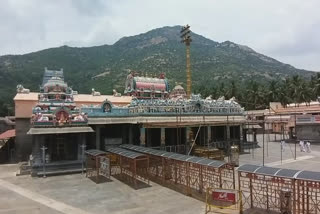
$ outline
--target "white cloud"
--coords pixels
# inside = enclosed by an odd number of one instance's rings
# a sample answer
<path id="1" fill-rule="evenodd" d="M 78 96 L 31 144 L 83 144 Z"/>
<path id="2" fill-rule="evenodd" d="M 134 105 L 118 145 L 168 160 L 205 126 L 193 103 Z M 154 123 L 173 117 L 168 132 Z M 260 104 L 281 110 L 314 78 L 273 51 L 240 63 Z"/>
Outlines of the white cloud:
<path id="1" fill-rule="evenodd" d="M 145 32 L 154 28 L 165 26 L 181 25 L 189 23 L 193 31 L 219 42 L 227 40 L 246 45 L 262 53 L 300 68 L 320 70 L 319 52 L 320 46 L 319 38 L 320 30 L 320 15 L 317 10 L 320 6 L 320 0 L 284 0 L 280 1 L 274 0 L 202 0 L 198 1 L 166 0 L 159 1 L 153 0 L 59 0 L 52 1 L 36 0 L 5 0 L 0 2 L 0 54 L 18 54 L 66 44 L 76 46 L 87 46 L 107 44 L 112 44 L 123 36 L 129 36 Z"/>

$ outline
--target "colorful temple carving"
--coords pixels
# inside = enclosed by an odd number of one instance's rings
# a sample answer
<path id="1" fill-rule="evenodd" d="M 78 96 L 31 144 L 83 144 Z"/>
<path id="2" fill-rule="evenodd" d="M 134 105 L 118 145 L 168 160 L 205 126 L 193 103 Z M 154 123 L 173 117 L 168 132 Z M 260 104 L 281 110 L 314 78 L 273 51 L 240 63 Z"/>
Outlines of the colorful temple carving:
<path id="1" fill-rule="evenodd" d="M 123 107 L 115 106 L 107 100 L 99 106 L 84 106 L 80 109 L 90 117 L 101 117 L 124 116 L 155 116 L 164 115 L 162 116 L 189 115 L 243 115 L 244 109 L 234 100 L 228 100 L 220 99 L 216 100 L 210 99 L 202 99 L 200 95 L 192 95 L 190 99 L 157 99 L 153 100 L 149 99 L 140 99 L 134 98 L 129 106 Z"/>
<path id="2" fill-rule="evenodd" d="M 125 89 L 124 94 L 128 95 L 129 96 L 134 96 L 140 99 L 163 99 L 168 97 L 169 93 L 169 85 L 167 79 L 166 80 L 164 73 L 160 74 L 159 78 L 149 77 L 140 77 L 136 75 L 134 71 L 132 71 L 127 77 L 125 85 Z"/>
<path id="3" fill-rule="evenodd" d="M 73 92 L 71 88 L 59 77 L 54 76 L 44 82 L 40 89 L 39 100 L 37 105 L 33 109 L 33 113 L 31 118 L 31 122 L 33 127 L 58 126 L 72 126 L 87 125 L 88 122 L 87 117 L 84 113 L 80 113 L 80 110 L 76 106 L 73 100 Z"/>

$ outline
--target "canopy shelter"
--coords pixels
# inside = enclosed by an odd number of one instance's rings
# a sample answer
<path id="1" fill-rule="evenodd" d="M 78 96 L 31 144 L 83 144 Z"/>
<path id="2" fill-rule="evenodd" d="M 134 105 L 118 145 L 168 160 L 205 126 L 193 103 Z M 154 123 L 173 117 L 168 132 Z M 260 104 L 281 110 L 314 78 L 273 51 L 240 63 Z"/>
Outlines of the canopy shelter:
<path id="1" fill-rule="evenodd" d="M 8 130 L 1 134 L 0 135 L 0 150 L 4 145 L 5 147 L 5 145 L 9 139 L 14 138 L 16 136 L 16 132 L 15 129 L 10 129 L 12 130 Z"/>
<path id="2" fill-rule="evenodd" d="M 112 175 L 119 178 L 121 180 L 128 183 L 129 185 L 133 185 L 136 190 L 142 184 L 149 184 L 149 172 L 148 174 L 149 166 L 149 159 L 147 155 L 140 153 L 131 151 L 121 148 L 108 148 L 107 151 L 112 154 L 110 158 L 113 160 L 112 169 Z"/>
<path id="3" fill-rule="evenodd" d="M 235 189 L 234 167 L 222 161 L 199 157 L 185 155 L 153 149 L 134 145 L 125 144 L 120 147 L 130 150 L 143 153 L 149 156 L 150 162 L 150 171 L 149 169 L 150 178 L 155 182 L 186 194 L 191 195 L 202 200 L 205 200 L 205 190 L 207 187 L 216 188 Z"/>
<path id="4" fill-rule="evenodd" d="M 9 162 L 11 161 L 13 157 L 13 153 L 15 144 L 15 139 L 16 133 L 15 129 L 10 129 L 12 130 L 8 130 L 0 134 L 0 163 L 4 163 Z"/>
<path id="5" fill-rule="evenodd" d="M 255 165 L 247 164 L 241 166 L 238 168 L 239 190 L 241 190 L 243 195 L 242 205 L 245 209 L 254 208 L 259 208 L 277 212 L 284 212 L 301 214 L 304 213 L 320 213 L 320 172 L 302 171 L 291 169 L 285 169 Z"/>
<path id="6" fill-rule="evenodd" d="M 92 150 L 86 150 L 85 153 L 87 157 L 86 158 L 86 177 L 93 178 L 93 180 L 97 183 L 99 183 L 99 178 L 101 174 L 109 179 L 110 179 L 110 162 L 106 152 L 94 149 L 90 149 Z"/>
<path id="7" fill-rule="evenodd" d="M 30 128 L 30 130 L 26 133 L 29 135 L 35 135 L 52 134 L 59 134 L 78 133 L 83 133 L 94 132 L 94 131 L 91 127 L 87 126 L 78 126 L 74 127 L 54 127 L 36 128 Z"/>

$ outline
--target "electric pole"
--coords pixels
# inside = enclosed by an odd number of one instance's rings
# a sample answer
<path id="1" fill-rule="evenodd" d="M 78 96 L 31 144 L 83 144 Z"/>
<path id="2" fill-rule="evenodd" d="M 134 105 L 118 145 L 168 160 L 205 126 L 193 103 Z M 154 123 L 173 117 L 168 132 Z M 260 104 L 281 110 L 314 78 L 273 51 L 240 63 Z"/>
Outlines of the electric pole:
<path id="1" fill-rule="evenodd" d="M 190 99 L 191 93 L 191 74 L 190 57 L 190 45 L 192 41 L 190 34 L 191 32 L 190 27 L 188 24 L 181 29 L 181 36 L 180 36 L 182 40 L 180 41 L 183 43 L 185 43 L 186 47 L 186 55 L 187 73 L 187 98 Z"/>

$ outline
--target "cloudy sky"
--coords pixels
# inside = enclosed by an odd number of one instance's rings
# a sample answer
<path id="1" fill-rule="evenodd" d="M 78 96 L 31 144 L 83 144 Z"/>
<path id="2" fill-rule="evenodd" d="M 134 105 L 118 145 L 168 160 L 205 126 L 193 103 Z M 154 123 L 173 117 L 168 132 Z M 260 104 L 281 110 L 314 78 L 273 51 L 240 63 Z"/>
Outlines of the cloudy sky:
<path id="1" fill-rule="evenodd" d="M 185 1 L 175 0 L 0 0 L 0 55 L 11 54 L 21 54 L 63 45 L 76 46 L 89 46 L 105 44 L 112 44 L 122 37 L 139 34 L 158 27 L 167 26 L 190 24 L 193 31 L 206 37 L 219 42 L 228 40 L 251 47 L 257 51 L 299 68 L 320 71 L 320 0 L 207 0 Z"/>

